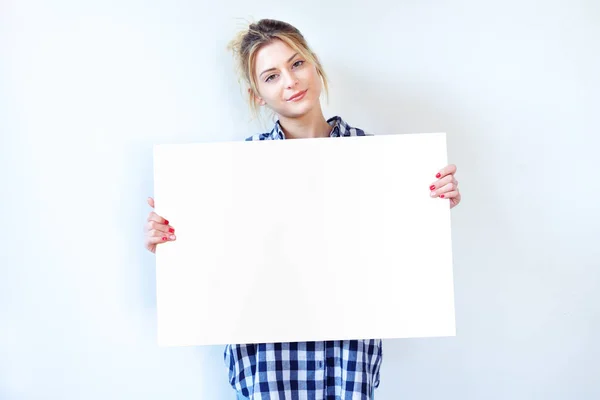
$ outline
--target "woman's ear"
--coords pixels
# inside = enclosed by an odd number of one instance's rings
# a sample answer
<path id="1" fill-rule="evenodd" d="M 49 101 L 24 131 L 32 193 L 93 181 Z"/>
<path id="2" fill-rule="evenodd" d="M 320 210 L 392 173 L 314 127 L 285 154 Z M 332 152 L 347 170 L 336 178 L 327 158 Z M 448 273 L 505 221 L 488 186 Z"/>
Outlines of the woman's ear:
<path id="1" fill-rule="evenodd" d="M 254 93 L 254 91 L 250 88 L 248 88 L 249 97 L 250 95 L 256 103 L 261 106 L 264 106 L 266 103 L 261 97 Z"/>

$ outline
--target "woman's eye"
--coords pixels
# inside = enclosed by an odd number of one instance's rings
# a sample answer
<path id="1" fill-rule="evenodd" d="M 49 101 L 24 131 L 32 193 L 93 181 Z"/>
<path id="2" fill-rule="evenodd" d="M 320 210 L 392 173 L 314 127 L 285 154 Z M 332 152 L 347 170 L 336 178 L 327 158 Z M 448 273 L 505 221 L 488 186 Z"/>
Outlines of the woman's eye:
<path id="1" fill-rule="evenodd" d="M 269 76 L 268 76 L 265 81 L 266 82 L 268 82 L 275 78 L 277 76 L 274 74 Z"/>
<path id="2" fill-rule="evenodd" d="M 298 67 L 302 65 L 305 62 L 301 60 L 299 60 L 297 61 L 293 64 L 294 67 Z"/>

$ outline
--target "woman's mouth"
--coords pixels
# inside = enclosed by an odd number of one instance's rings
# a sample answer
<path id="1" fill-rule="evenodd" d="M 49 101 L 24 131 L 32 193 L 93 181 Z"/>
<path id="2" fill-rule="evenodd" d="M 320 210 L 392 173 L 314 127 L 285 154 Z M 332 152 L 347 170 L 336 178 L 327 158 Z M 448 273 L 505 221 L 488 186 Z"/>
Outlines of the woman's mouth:
<path id="1" fill-rule="evenodd" d="M 295 102 L 301 100 L 305 95 L 307 91 L 308 90 L 304 90 L 295 94 L 286 101 L 291 102 Z"/>

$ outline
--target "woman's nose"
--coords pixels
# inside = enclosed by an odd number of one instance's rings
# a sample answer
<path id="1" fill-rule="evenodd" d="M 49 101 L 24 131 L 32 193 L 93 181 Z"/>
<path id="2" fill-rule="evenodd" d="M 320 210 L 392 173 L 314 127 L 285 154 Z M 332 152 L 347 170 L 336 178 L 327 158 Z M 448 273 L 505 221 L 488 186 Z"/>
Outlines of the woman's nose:
<path id="1" fill-rule="evenodd" d="M 292 88 L 298 83 L 298 79 L 297 78 L 292 72 L 286 71 L 282 73 L 284 74 L 283 75 L 285 80 L 284 81 L 287 88 Z"/>

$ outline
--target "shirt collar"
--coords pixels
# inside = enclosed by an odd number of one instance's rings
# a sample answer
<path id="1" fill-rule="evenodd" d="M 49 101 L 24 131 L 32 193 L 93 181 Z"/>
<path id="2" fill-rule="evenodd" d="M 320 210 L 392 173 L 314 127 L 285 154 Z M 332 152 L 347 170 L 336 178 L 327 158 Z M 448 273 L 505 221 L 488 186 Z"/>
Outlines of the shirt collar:
<path id="1" fill-rule="evenodd" d="M 347 130 L 347 125 L 340 116 L 335 116 L 327 120 L 327 122 L 332 128 L 332 129 L 329 135 L 331 137 L 339 137 L 344 134 Z M 277 120 L 273 129 L 270 133 L 270 139 L 275 140 L 285 140 L 285 135 L 283 131 L 279 120 Z"/>

